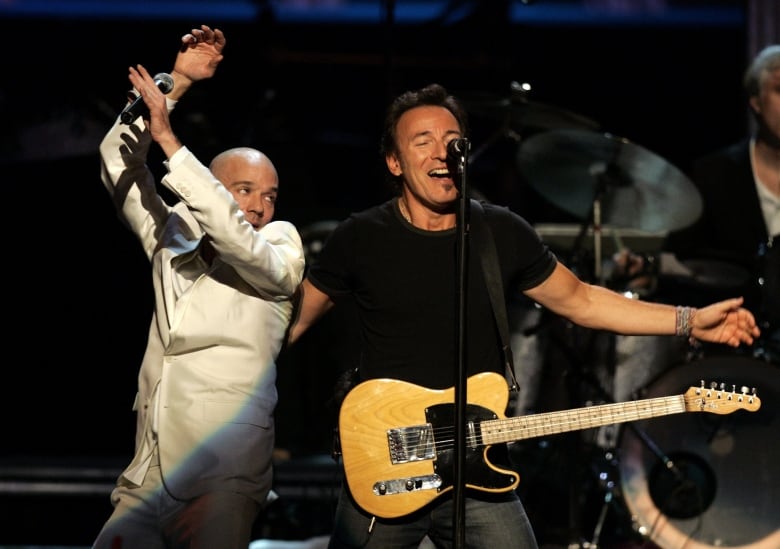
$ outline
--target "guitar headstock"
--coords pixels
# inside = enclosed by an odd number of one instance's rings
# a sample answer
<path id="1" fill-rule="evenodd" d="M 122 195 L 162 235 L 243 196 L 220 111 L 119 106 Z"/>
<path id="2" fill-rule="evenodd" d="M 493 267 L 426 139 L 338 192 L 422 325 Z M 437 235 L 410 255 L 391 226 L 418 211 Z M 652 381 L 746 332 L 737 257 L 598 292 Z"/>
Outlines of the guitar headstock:
<path id="1" fill-rule="evenodd" d="M 757 411 L 761 405 L 761 401 L 756 395 L 756 389 L 749 390 L 747 386 L 742 386 L 738 392 L 735 385 L 731 385 L 731 390 L 727 390 L 725 383 L 710 382 L 709 387 L 705 387 L 705 383 L 702 379 L 700 387 L 690 387 L 684 395 L 686 411 L 691 412 L 699 411 L 720 414 L 728 414 L 738 410 Z"/>

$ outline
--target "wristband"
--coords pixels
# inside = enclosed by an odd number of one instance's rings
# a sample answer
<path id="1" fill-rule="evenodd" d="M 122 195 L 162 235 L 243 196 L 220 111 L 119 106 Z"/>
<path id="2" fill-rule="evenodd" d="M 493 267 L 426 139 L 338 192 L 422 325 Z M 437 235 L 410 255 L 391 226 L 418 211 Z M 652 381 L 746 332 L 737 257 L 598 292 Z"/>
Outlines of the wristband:
<path id="1" fill-rule="evenodd" d="M 676 312 L 675 335 L 679 336 L 690 337 L 693 327 L 693 320 L 696 310 L 695 308 L 690 307 L 676 306 Z"/>

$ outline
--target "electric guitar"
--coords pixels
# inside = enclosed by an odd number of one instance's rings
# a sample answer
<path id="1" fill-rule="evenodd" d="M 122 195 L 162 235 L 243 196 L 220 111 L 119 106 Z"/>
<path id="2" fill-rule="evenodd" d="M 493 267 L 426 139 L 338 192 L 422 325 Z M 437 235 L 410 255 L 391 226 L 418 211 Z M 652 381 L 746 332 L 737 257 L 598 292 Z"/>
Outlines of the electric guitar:
<path id="1" fill-rule="evenodd" d="M 455 458 L 455 389 L 434 390 L 398 380 L 381 378 L 366 381 L 355 386 L 346 396 L 339 412 L 339 428 L 342 457 L 347 483 L 356 502 L 367 512 L 382 518 L 395 518 L 414 512 L 453 488 L 453 474 Z M 506 418 L 503 413 L 508 404 L 509 390 L 505 379 L 497 373 L 486 372 L 469 377 L 466 387 L 467 402 L 465 414 L 465 483 L 469 488 L 496 493 L 516 489 L 520 479 L 516 472 L 495 467 L 487 458 L 487 449 L 494 444 L 686 412 L 732 413 L 737 410 L 757 411 L 760 407 L 760 398 L 743 387 L 742 392 L 726 391 L 724 384 L 689 388 L 685 394 Z"/>

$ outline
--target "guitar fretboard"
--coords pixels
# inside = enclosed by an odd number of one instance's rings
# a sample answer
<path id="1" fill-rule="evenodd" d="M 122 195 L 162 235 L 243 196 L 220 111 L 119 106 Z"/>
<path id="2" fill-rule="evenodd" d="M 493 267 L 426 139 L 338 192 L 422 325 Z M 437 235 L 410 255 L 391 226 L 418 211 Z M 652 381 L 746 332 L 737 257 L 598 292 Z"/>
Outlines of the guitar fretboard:
<path id="1" fill-rule="evenodd" d="M 675 396 L 654 398 L 622 403 L 596 405 L 574 410 L 567 410 L 494 420 L 487 420 L 480 423 L 482 442 L 487 445 L 520 440 L 552 434 L 579 430 L 685 412 L 686 407 L 684 394 Z"/>

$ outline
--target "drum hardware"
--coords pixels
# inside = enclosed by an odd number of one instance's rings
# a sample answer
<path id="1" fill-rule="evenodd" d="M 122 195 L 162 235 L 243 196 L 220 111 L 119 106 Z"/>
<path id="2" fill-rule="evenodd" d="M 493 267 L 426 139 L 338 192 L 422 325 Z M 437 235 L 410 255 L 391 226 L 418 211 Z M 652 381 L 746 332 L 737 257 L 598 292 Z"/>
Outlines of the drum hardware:
<path id="1" fill-rule="evenodd" d="M 750 280 L 750 273 L 745 269 L 735 264 L 717 260 L 693 259 L 686 259 L 681 262 L 687 270 L 686 278 L 692 283 L 704 289 L 714 292 L 728 293 L 742 291 L 746 288 Z"/>
<path id="2" fill-rule="evenodd" d="M 762 397 L 762 409 L 753 414 L 734 413 L 727 416 L 707 414 L 687 414 L 673 418 L 660 418 L 625 425 L 618 450 L 622 494 L 635 523 L 635 530 L 663 549 L 714 549 L 724 547 L 759 549 L 775 549 L 780 546 L 780 519 L 776 504 L 780 495 L 780 479 L 777 466 L 780 461 L 780 445 L 776 444 L 780 412 L 777 400 L 780 396 L 780 369 L 746 356 L 726 355 L 709 357 L 670 368 L 646 387 L 642 394 L 643 398 L 672 394 L 699 379 L 718 379 L 729 384 L 755 386 Z M 649 450 L 639 431 L 650 437 L 657 448 Z"/>
<path id="3" fill-rule="evenodd" d="M 546 131 L 554 129 L 573 128 L 595 131 L 600 128 L 600 124 L 591 118 L 573 112 L 559 107 L 535 101 L 530 99 L 532 88 L 530 84 L 512 81 L 510 85 L 511 123 L 522 130 L 529 130 Z"/>
<path id="4" fill-rule="evenodd" d="M 539 384 L 555 394 L 544 397 L 545 404 L 555 409 L 580 407 L 586 399 L 580 398 L 582 392 L 589 391 L 588 398 L 596 394 L 595 399 L 599 399 L 607 393 L 582 361 L 588 355 L 595 332 L 565 322 L 558 316 L 546 309 L 541 309 L 520 331 L 523 337 L 538 336 L 544 349 L 545 361 L 552 360 L 548 367 L 539 369 Z M 532 462 L 544 455 L 543 463 L 555 462 L 555 474 L 538 476 L 543 485 L 542 492 L 547 496 L 558 492 L 566 507 L 566 512 L 562 517 L 562 524 L 554 523 L 555 543 L 564 543 L 571 547 L 581 547 L 590 526 L 584 515 L 586 509 L 582 498 L 591 495 L 596 488 L 593 483 L 594 477 L 587 462 L 582 462 L 582 455 L 591 454 L 583 438 L 583 433 L 574 432 L 561 434 L 552 440 L 542 441 L 532 452 L 533 458 L 514 457 L 519 464 Z M 542 403 L 535 399 L 524 410 L 529 413 L 541 410 Z M 515 444 L 512 451 L 516 455 L 526 447 L 522 444 Z M 521 489 L 534 489 L 534 483 L 521 484 Z M 540 448 L 548 448 L 547 452 L 540 452 Z M 521 368 L 525 367 L 522 362 L 518 362 Z M 561 360 L 557 360 L 559 352 Z"/>
<path id="5" fill-rule="evenodd" d="M 651 491 L 659 500 L 668 502 L 667 514 L 684 518 L 696 515 L 711 504 L 713 493 L 699 479 L 703 476 L 710 480 L 713 476 L 712 472 L 698 456 L 666 455 L 646 432 L 633 423 L 626 423 L 621 426 L 632 431 L 657 458 L 658 467 L 653 472 L 652 476 L 659 481 Z M 582 543 L 582 549 L 599 549 L 603 529 L 611 508 L 624 514 L 628 512 L 625 503 L 621 501 L 620 484 L 614 479 L 619 477 L 620 459 L 614 448 L 603 451 L 607 466 L 600 469 L 597 473 L 601 486 L 604 491 L 601 508 L 594 525 L 591 541 Z M 703 497 L 696 496 L 703 493 Z M 641 531 L 635 533 L 642 535 Z"/>
<path id="6" fill-rule="evenodd" d="M 649 473 L 649 488 L 650 496 L 664 515 L 678 519 L 690 519 L 698 516 L 710 508 L 715 496 L 716 478 L 711 468 L 701 456 L 688 453 L 674 453 L 662 460 L 657 461 Z M 671 469 L 666 463 L 672 464 Z"/>
<path id="7" fill-rule="evenodd" d="M 600 124 L 595 120 L 560 107 L 530 99 L 533 90 L 530 84 L 511 81 L 508 95 L 501 95 L 493 93 L 485 94 L 463 91 L 457 94 L 471 118 L 484 118 L 499 123 L 506 132 L 519 137 L 531 133 L 547 131 L 555 129 L 577 129 L 595 131 L 600 128 Z"/>
<path id="8" fill-rule="evenodd" d="M 617 469 L 616 455 L 611 451 L 607 451 L 602 455 L 607 466 L 601 467 L 597 470 L 597 476 L 599 481 L 599 485 L 603 488 L 604 492 L 602 499 L 602 505 L 596 519 L 591 540 L 583 542 L 582 547 L 589 549 L 598 549 L 600 545 L 602 533 L 608 517 L 609 510 L 617 503 L 619 496 L 617 491 L 618 483 L 615 481 Z"/>
<path id="9" fill-rule="evenodd" d="M 515 462 L 529 468 L 524 471 L 527 484 L 521 483 L 521 489 L 540 490 L 544 495 L 557 494 L 567 512 L 559 518 L 562 522 L 545 523 L 548 530 L 539 532 L 544 540 L 545 534 L 554 536 L 554 543 L 573 548 L 596 549 L 601 546 L 612 547 L 614 543 L 637 543 L 626 547 L 636 547 L 647 540 L 647 536 L 633 528 L 632 518 L 621 492 L 617 434 L 602 446 L 590 438 L 601 434 L 590 430 L 579 433 L 569 433 L 557 439 L 542 441 L 532 449 L 522 444 L 514 445 Z M 555 350 L 546 358 L 554 360 L 538 374 L 558 383 L 564 392 L 559 396 L 543 377 L 542 384 L 549 392 L 543 399 L 554 408 L 578 407 L 591 402 L 599 404 L 628 400 L 662 372 L 643 358 L 635 365 L 642 369 L 641 373 L 628 375 L 619 397 L 613 393 L 594 366 L 597 360 L 600 367 L 603 353 L 611 360 L 616 349 L 612 347 L 613 334 L 588 330 L 564 322 L 544 308 L 528 325 L 524 335 L 541 335 L 547 342 L 546 348 Z M 644 339 L 625 345 L 622 339 L 616 339 L 618 353 L 641 353 L 648 348 Z M 682 360 L 682 355 L 677 352 L 677 346 L 682 347 L 684 342 L 674 337 L 674 350 L 658 351 L 667 366 L 666 357 Z M 541 474 L 533 465 L 555 462 L 550 474 Z M 648 444 L 656 449 L 661 459 L 668 458 L 676 461 L 676 456 L 667 457 L 651 439 Z M 539 410 L 538 401 L 534 400 L 528 410 Z M 529 500 L 530 512 L 534 512 L 535 497 Z M 638 380 L 638 374 L 644 375 L 644 370 L 651 370 L 648 375 Z M 529 456 L 521 457 L 516 452 L 529 451 Z M 563 353 L 561 361 L 557 361 L 558 353 Z M 656 362 L 655 353 L 651 361 Z M 631 392 L 629 386 L 637 388 Z"/>
<path id="10" fill-rule="evenodd" d="M 660 251 L 667 233 L 666 231 L 658 232 L 650 232 L 637 229 L 618 227 L 610 225 L 601 225 L 602 251 L 609 256 L 627 248 L 638 253 L 654 254 Z M 582 229 L 579 224 L 551 223 L 536 223 L 534 228 L 544 242 L 554 249 L 559 250 L 570 250 L 574 247 L 575 241 Z M 587 227 L 586 237 L 582 241 L 582 247 L 591 251 L 594 236 L 592 227 Z"/>
<path id="11" fill-rule="evenodd" d="M 588 546 L 594 549 L 598 549 L 602 530 L 607 517 L 608 510 L 613 500 L 614 494 L 614 483 L 610 483 L 604 497 L 604 502 L 595 526 L 592 539 Z"/>
<path id="12" fill-rule="evenodd" d="M 702 210 L 701 196 L 691 181 L 678 169 L 653 153 L 625 139 L 608 134 L 576 129 L 561 129 L 548 131 L 531 137 L 521 144 L 517 158 L 518 167 L 531 186 L 550 202 L 583 221 L 572 245 L 573 258 L 581 252 L 587 232 L 592 230 L 594 255 L 593 268 L 595 282 L 603 283 L 602 260 L 602 239 L 604 226 L 629 228 L 651 233 L 666 233 L 686 227 L 698 219 Z M 625 249 L 617 234 L 617 251 Z"/>
<path id="13" fill-rule="evenodd" d="M 602 224 L 653 232 L 674 231 L 689 226 L 700 217 L 702 210 L 702 199 L 695 185 L 677 168 L 659 156 L 625 139 L 608 134 L 578 129 L 558 129 L 544 132 L 530 137 L 521 144 L 516 160 L 520 171 L 534 189 L 556 206 L 582 220 L 590 219 L 595 201 L 599 198 Z"/>
<path id="14" fill-rule="evenodd" d="M 762 334 L 755 348 L 755 356 L 770 362 L 780 364 L 780 235 L 774 235 L 759 246 L 757 257 L 757 266 L 758 272 L 756 280 L 760 302 L 758 313 L 758 319 Z"/>
<path id="15" fill-rule="evenodd" d="M 567 466 L 568 514 L 569 519 L 567 544 L 569 548 L 598 549 L 605 533 L 614 536 L 639 536 L 631 527 L 629 513 L 621 498 L 619 478 L 619 455 L 615 450 L 614 441 L 611 447 L 602 450 L 588 443 L 582 433 L 570 433 L 564 443 L 565 459 L 570 461 Z M 573 343 L 562 338 L 556 342 L 560 335 L 554 333 L 552 344 L 557 350 L 564 353 L 567 398 L 571 407 L 581 406 L 583 402 L 612 403 L 616 401 L 593 370 L 587 357 L 595 356 L 596 339 L 603 343 L 606 336 L 606 348 L 601 349 L 605 355 L 606 367 L 609 371 L 620 366 L 616 362 L 616 334 L 586 330 L 571 324 Z M 590 486 L 589 478 L 598 478 L 598 485 L 590 489 L 599 497 L 600 508 L 594 523 L 586 514 L 589 510 L 583 503 L 583 486 Z M 658 457 L 663 462 L 684 481 L 685 472 L 677 469 L 673 460 L 663 452 L 650 436 L 639 430 L 638 435 Z M 583 455 L 591 455 L 588 459 L 591 466 L 587 475 L 578 466 Z M 611 517 L 620 522 L 610 530 L 603 529 Z M 556 317 L 550 313 L 541 316 L 540 323 L 550 322 Z M 593 460 L 591 453 L 593 449 L 602 452 L 603 460 Z M 625 428 L 638 429 L 631 422 Z M 538 331 L 541 327 L 537 324 L 531 330 Z"/>
<path id="16" fill-rule="evenodd" d="M 587 130 L 598 130 L 601 124 L 592 119 L 557 106 L 531 100 L 531 84 L 512 81 L 505 92 L 491 92 L 487 93 L 463 90 L 457 94 L 469 115 L 471 131 L 477 145 L 468 157 L 468 164 L 479 173 L 481 168 L 487 169 L 491 174 L 485 184 L 488 195 L 499 193 L 493 197 L 504 204 L 508 199 L 502 195 L 516 184 L 517 175 L 514 171 L 514 159 L 519 143 L 531 134 L 559 128 L 575 128 Z M 472 188 L 480 188 L 480 179 L 478 175 Z M 483 159 L 492 152 L 500 157 Z M 509 161 L 512 169 L 504 165 L 504 159 Z M 511 178 L 511 183 L 503 178 Z"/>
<path id="17" fill-rule="evenodd" d="M 599 547 L 601 543 L 617 539 L 639 543 L 646 540 L 651 527 L 643 523 L 636 529 L 632 529 L 632 517 L 621 491 L 621 484 L 612 480 L 611 468 L 618 472 L 621 459 L 615 438 L 603 452 L 607 462 L 601 469 L 594 469 L 600 483 L 592 492 L 596 506 L 582 506 L 582 487 L 588 484 L 585 478 L 576 476 L 577 462 L 568 468 L 575 476 L 567 480 L 569 491 L 570 546 L 592 549 Z M 713 469 L 693 452 L 670 452 L 664 444 L 660 444 L 654 432 L 642 428 L 641 424 L 631 422 L 619 425 L 622 429 L 630 431 L 657 465 L 651 473 L 652 496 L 659 502 L 667 516 L 693 519 L 712 507 L 715 495 L 712 487 L 717 485 Z M 608 403 L 626 399 L 625 391 L 618 398 L 608 390 L 591 364 L 594 347 L 599 346 L 599 353 L 605 353 L 605 357 L 597 357 L 599 365 L 603 359 L 608 370 L 619 368 L 625 364 L 616 362 L 623 353 L 646 349 L 644 339 L 632 344 L 616 346 L 617 335 L 583 330 L 574 326 L 573 342 L 562 340 L 554 347 L 565 352 L 567 365 L 564 376 L 567 380 L 569 398 L 573 406 L 580 402 Z M 585 438 L 567 441 L 567 455 L 569 460 L 580 460 L 584 449 L 591 448 Z M 675 338 L 668 349 L 654 351 L 670 359 L 682 360 L 685 346 Z M 700 349 L 691 348 L 690 360 L 699 356 Z M 641 386 L 629 394 L 636 398 L 641 398 Z M 655 370 L 654 377 L 649 377 L 644 383 L 657 379 L 663 371 Z M 703 376 L 689 380 L 691 384 L 696 384 Z M 592 517 L 590 512 L 598 508 L 598 517 Z M 676 546 L 662 549 L 682 549 Z M 593 343 L 597 338 L 601 343 Z M 610 539 L 602 540 L 605 535 Z"/>
<path id="18" fill-rule="evenodd" d="M 580 257 L 584 244 L 585 238 L 589 232 L 592 236 L 593 258 L 593 278 L 596 283 L 604 285 L 604 281 L 602 261 L 602 241 L 603 237 L 602 214 L 602 203 L 610 186 L 622 175 L 612 168 L 615 165 L 611 162 L 605 165 L 593 165 L 591 169 L 596 181 L 592 205 L 584 221 L 580 226 L 574 239 L 570 253 L 570 261 L 577 263 L 576 258 Z M 623 184 L 618 181 L 618 185 Z"/>

